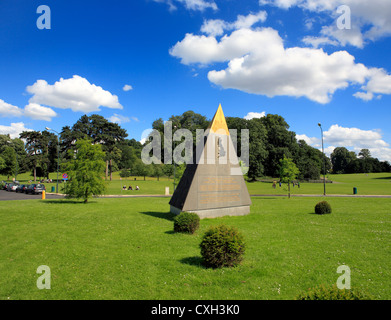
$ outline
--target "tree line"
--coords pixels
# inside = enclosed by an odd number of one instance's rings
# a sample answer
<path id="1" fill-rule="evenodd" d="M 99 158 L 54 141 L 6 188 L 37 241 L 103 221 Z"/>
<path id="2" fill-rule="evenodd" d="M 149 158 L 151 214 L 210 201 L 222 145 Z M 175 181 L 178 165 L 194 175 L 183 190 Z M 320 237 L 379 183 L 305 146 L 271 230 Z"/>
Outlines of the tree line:
<path id="1" fill-rule="evenodd" d="M 137 176 L 153 176 L 158 178 L 162 176 L 173 176 L 175 170 L 176 179 L 179 179 L 185 168 L 185 165 L 178 165 L 164 164 L 145 165 L 141 160 L 141 152 L 143 145 L 134 139 L 127 139 L 128 133 L 118 124 L 110 122 L 102 116 L 94 114 L 90 116 L 84 115 L 72 126 L 64 126 L 58 134 L 48 130 L 41 131 L 25 131 L 21 133 L 19 138 L 11 139 L 9 135 L 0 135 L 0 174 L 12 177 L 19 173 L 30 171 L 35 180 L 39 177 L 49 178 L 49 173 L 57 171 L 58 151 L 61 168 L 74 157 L 76 141 L 88 139 L 94 145 L 100 145 L 103 152 L 105 165 L 103 173 L 107 180 L 111 180 L 113 172 L 120 171 L 120 177 Z M 283 117 L 279 115 L 268 114 L 264 117 L 248 120 L 236 117 L 226 117 L 228 128 L 237 130 L 238 134 L 236 143 L 239 157 L 242 143 L 240 133 L 242 129 L 249 129 L 249 163 L 243 165 L 248 166 L 248 179 L 253 181 L 262 176 L 279 177 L 280 159 L 290 158 L 299 170 L 298 179 L 303 180 L 318 180 L 323 173 L 323 166 L 325 162 L 326 172 L 341 173 L 391 172 L 391 165 L 386 161 L 382 162 L 371 156 L 368 149 L 362 149 L 357 155 L 343 147 L 336 147 L 330 158 L 326 156 L 319 150 L 309 145 L 303 140 L 298 140 Z M 169 118 L 173 125 L 173 133 L 180 128 L 191 130 L 196 143 L 196 129 L 206 130 L 211 122 L 205 116 L 191 111 L 187 111 L 180 115 L 174 115 Z M 158 130 L 163 137 L 164 131 L 164 120 L 159 118 L 152 123 L 152 128 Z"/>

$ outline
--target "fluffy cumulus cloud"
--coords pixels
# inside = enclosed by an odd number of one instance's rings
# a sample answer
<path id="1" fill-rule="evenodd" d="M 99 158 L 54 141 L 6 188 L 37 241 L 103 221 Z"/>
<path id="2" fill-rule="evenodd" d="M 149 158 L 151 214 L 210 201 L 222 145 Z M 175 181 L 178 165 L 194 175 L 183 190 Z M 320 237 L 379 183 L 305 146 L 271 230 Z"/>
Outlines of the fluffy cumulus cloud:
<path id="1" fill-rule="evenodd" d="M 322 104 L 329 102 L 336 90 L 344 89 L 353 84 L 361 86 L 364 93 L 388 94 L 391 90 L 391 78 L 384 69 L 368 68 L 360 63 L 355 63 L 355 58 L 346 51 L 339 51 L 329 54 L 320 49 L 295 47 L 285 48 L 283 41 L 276 30 L 269 28 L 241 28 L 221 37 L 210 35 L 196 35 L 188 33 L 183 40 L 176 43 L 170 50 L 171 55 L 180 59 L 183 64 L 191 64 L 210 65 L 217 62 L 227 62 L 228 66 L 223 70 L 211 70 L 208 74 L 208 78 L 211 82 L 224 88 L 237 89 L 249 93 L 264 95 L 270 97 L 282 95 L 297 97 L 304 97 Z M 364 98 L 359 94 L 357 98 Z"/>
<path id="2" fill-rule="evenodd" d="M 5 102 L 4 100 L 0 99 L 0 117 L 17 117 L 22 116 L 23 112 L 19 107 L 15 106 Z"/>
<path id="3" fill-rule="evenodd" d="M 23 122 L 19 122 L 17 123 L 11 123 L 10 126 L 8 126 L 0 125 L 0 134 L 6 135 L 9 134 L 12 139 L 17 138 L 19 138 L 19 134 L 23 132 L 24 131 L 33 131 L 32 129 L 26 128 L 24 123 Z"/>
<path id="4" fill-rule="evenodd" d="M 53 117 L 57 117 L 57 113 L 50 108 L 42 106 L 38 104 L 34 103 L 31 103 L 26 106 L 25 107 L 24 111 L 24 115 L 32 119 L 37 120 L 51 121 Z"/>
<path id="5" fill-rule="evenodd" d="M 249 112 L 245 117 L 244 115 L 244 119 L 249 120 L 256 118 L 261 118 L 266 116 L 266 112 L 264 111 L 262 112 Z"/>
<path id="6" fill-rule="evenodd" d="M 37 120 L 51 121 L 53 117 L 57 117 L 57 113 L 50 108 L 39 105 L 35 103 L 30 103 L 23 109 L 5 102 L 0 98 L 0 116 L 5 117 L 20 117 L 24 116 L 32 119 Z"/>
<path id="7" fill-rule="evenodd" d="M 170 11 L 177 10 L 177 5 L 179 4 L 183 5 L 186 9 L 194 11 L 203 11 L 207 9 L 217 10 L 218 8 L 216 4 L 213 0 L 208 1 L 204 0 L 154 0 L 154 2 L 162 3 L 166 3 L 169 7 Z"/>
<path id="8" fill-rule="evenodd" d="M 61 79 L 52 85 L 48 84 L 45 80 L 38 80 L 32 85 L 27 87 L 27 91 L 34 96 L 29 100 L 29 104 L 34 103 L 40 105 L 44 105 L 64 109 L 71 109 L 74 111 L 79 111 L 85 113 L 100 111 L 100 107 L 105 107 L 113 109 L 123 109 L 122 105 L 118 102 L 118 97 L 105 90 L 101 87 L 91 83 L 86 79 L 75 74 L 71 79 Z"/>
<path id="9" fill-rule="evenodd" d="M 267 13 L 264 11 L 260 11 L 255 14 L 250 14 L 246 16 L 238 15 L 237 20 L 231 23 L 218 19 L 209 20 L 205 20 L 201 28 L 201 32 L 206 33 L 204 34 L 215 36 L 219 36 L 223 34 L 227 30 L 235 30 L 243 28 L 251 28 L 255 24 L 259 22 L 264 22 L 267 17 Z"/>
<path id="10" fill-rule="evenodd" d="M 324 143 L 330 145 L 325 149 L 325 153 L 330 155 L 335 147 L 345 147 L 357 153 L 362 149 L 369 149 L 372 155 L 373 156 L 383 161 L 391 161 L 391 149 L 389 144 L 385 141 L 383 139 L 381 132 L 377 130 L 364 130 L 357 128 L 349 128 L 340 126 L 336 124 L 330 127 L 327 131 L 324 131 Z M 319 148 L 321 142 L 319 138 L 311 138 L 303 134 L 296 136 L 298 140 L 302 139 L 314 147 Z"/>
<path id="11" fill-rule="evenodd" d="M 391 35 L 391 21 L 389 18 L 391 15 L 391 8 L 389 0 L 374 0 L 370 1 L 364 0 L 259 0 L 260 5 L 266 4 L 276 6 L 284 9 L 288 9 L 295 6 L 314 12 L 324 12 L 328 14 L 334 19 L 338 19 L 345 11 L 338 12 L 338 8 L 343 5 L 348 7 L 350 11 L 351 21 L 351 29 L 339 29 L 335 23 L 329 26 L 324 26 L 321 31 L 321 37 L 328 37 L 338 41 L 341 45 L 345 45 L 349 44 L 361 48 L 364 46 L 367 41 L 373 41 L 385 36 Z"/>
<path id="12" fill-rule="evenodd" d="M 317 148 L 321 147 L 321 142 L 319 138 L 313 137 L 308 137 L 307 135 L 303 134 L 297 134 L 296 137 L 297 140 L 304 140 L 307 144 Z"/>

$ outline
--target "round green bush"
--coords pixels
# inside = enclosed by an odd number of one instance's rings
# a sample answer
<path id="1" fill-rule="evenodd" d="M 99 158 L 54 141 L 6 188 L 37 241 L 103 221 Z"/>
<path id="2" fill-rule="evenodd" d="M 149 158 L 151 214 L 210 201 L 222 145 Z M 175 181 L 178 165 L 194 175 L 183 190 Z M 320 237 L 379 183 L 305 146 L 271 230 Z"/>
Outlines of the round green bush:
<path id="1" fill-rule="evenodd" d="M 370 295 L 364 294 L 356 290 L 338 289 L 337 285 L 330 286 L 320 285 L 296 296 L 295 300 L 371 300 L 372 298 Z"/>
<path id="2" fill-rule="evenodd" d="M 245 250 L 245 243 L 242 234 L 238 232 L 236 228 L 221 225 L 212 227 L 205 233 L 200 244 L 201 252 L 204 262 L 207 267 L 218 268 L 225 267 L 229 267 L 237 265 L 242 261 Z"/>
<path id="3" fill-rule="evenodd" d="M 177 232 L 188 233 L 193 234 L 199 227 L 200 218 L 199 217 L 196 213 L 186 212 L 182 212 L 174 218 L 174 231 Z"/>
<path id="4" fill-rule="evenodd" d="M 315 207 L 315 213 L 318 214 L 330 214 L 332 211 L 330 204 L 326 201 L 322 201 L 318 203 L 317 203 Z"/>

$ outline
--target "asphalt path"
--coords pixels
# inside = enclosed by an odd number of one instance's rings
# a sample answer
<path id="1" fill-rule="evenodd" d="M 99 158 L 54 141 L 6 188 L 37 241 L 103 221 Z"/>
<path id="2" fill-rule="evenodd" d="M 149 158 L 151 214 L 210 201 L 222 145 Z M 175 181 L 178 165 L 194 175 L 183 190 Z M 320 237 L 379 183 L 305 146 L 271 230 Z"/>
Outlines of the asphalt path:
<path id="1" fill-rule="evenodd" d="M 30 200 L 34 199 L 38 200 L 43 198 L 41 194 L 36 195 L 21 193 L 12 192 L 10 191 L 0 190 L 0 201 L 13 200 Z M 391 198 L 391 195 L 344 195 L 330 194 L 325 197 L 339 197 L 362 198 Z M 173 195 L 142 195 L 108 195 L 98 197 L 100 198 L 125 198 L 148 197 L 170 197 Z M 287 197 L 287 195 L 265 194 L 251 194 L 250 197 Z M 46 199 L 63 199 L 65 195 L 61 195 L 50 193 L 46 193 Z M 305 194 L 291 194 L 291 197 L 323 197 L 323 195 Z"/>
<path id="2" fill-rule="evenodd" d="M 0 201 L 11 200 L 23 200 L 42 199 L 42 195 L 40 194 L 35 195 L 29 194 L 12 192 L 10 191 L 0 190 Z M 46 199 L 59 199 L 64 198 L 63 196 L 59 195 L 51 194 L 47 194 L 46 192 Z"/>

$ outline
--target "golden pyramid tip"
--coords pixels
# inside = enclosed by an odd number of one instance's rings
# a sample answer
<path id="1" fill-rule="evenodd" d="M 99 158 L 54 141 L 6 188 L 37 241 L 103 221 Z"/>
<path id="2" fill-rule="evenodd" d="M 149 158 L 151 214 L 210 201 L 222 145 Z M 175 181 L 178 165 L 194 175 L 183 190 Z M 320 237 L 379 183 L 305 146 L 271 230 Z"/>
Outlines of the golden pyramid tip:
<path id="1" fill-rule="evenodd" d="M 229 135 L 229 132 L 224 114 L 220 103 L 219 106 L 214 116 L 210 125 L 209 124 L 209 128 L 213 133 L 224 134 Z"/>

